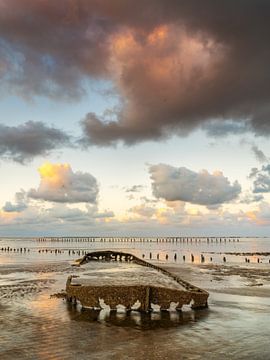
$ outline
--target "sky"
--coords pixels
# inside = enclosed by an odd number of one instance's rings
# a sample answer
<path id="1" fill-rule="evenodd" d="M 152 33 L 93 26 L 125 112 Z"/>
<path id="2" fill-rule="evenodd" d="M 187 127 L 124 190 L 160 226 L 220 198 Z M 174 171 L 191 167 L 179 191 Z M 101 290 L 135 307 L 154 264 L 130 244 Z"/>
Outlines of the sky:
<path id="1" fill-rule="evenodd" d="M 268 43 L 270 34 L 270 2 L 265 0 L 204 1 L 192 0 L 65 0 L 61 1 L 39 0 L 0 0 L 0 236 L 268 236 L 270 228 L 270 105 L 270 52 Z"/>

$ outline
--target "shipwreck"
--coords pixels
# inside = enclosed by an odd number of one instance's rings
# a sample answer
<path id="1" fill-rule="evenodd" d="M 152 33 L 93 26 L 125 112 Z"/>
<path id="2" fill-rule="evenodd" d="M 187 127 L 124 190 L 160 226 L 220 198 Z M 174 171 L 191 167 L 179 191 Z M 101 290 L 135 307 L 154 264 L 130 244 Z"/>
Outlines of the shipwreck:
<path id="1" fill-rule="evenodd" d="M 128 253 L 113 251 L 95 251 L 87 254 L 82 258 L 76 261 L 74 265 L 79 266 L 87 264 L 84 272 L 80 277 L 71 275 L 67 278 L 66 287 L 67 300 L 75 303 L 79 301 L 83 308 L 103 309 L 105 308 L 113 310 L 117 309 L 121 307 L 128 311 L 135 310 L 146 312 L 156 309 L 161 310 L 181 310 L 183 305 L 189 305 L 194 309 L 203 308 L 207 307 L 208 292 L 185 281 L 176 275 L 163 268 L 148 262 Z"/>

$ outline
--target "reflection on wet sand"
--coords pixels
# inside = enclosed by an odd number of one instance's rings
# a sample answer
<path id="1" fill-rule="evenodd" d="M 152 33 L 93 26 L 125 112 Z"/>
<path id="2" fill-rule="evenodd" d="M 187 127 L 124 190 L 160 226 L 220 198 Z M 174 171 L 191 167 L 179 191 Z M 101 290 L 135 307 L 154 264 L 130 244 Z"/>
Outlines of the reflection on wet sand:
<path id="1" fill-rule="evenodd" d="M 79 306 L 75 307 L 58 298 L 50 298 L 51 294 L 61 291 L 65 286 L 67 276 L 77 272 L 81 275 L 82 269 L 72 269 L 67 261 L 72 259 L 67 256 L 69 243 L 65 244 L 67 248 L 64 254 L 40 254 L 35 251 L 32 240 L 24 245 L 32 248 L 29 254 L 13 253 L 9 255 L 0 253 L 0 360 L 71 360 L 76 359 L 109 360 L 158 360 L 201 359 L 218 360 L 228 359 L 232 360 L 247 359 L 265 360 L 270 358 L 269 332 L 270 294 L 269 262 L 265 257 L 263 264 L 255 262 L 247 264 L 237 256 L 233 256 L 235 263 L 230 263 L 230 255 L 226 264 L 214 263 L 216 254 L 213 255 L 213 264 L 191 264 L 190 253 L 197 257 L 203 251 L 235 251 L 239 252 L 262 251 L 270 251 L 266 241 L 261 243 L 257 242 L 253 249 L 251 244 L 242 240 L 238 243 L 216 244 L 199 243 L 161 244 L 148 243 L 135 245 L 127 243 L 122 244 L 139 256 L 146 253 L 146 260 L 151 251 L 153 261 L 160 253 L 160 264 L 184 279 L 204 288 L 210 292 L 209 309 L 205 311 L 159 312 L 142 315 L 136 311 L 120 314 L 116 312 L 81 310 Z M 165 255 L 169 254 L 167 265 L 162 262 Z M 91 243 L 88 249 L 97 248 L 99 244 Z M 172 257 L 177 249 L 177 261 Z M 186 253 L 186 262 L 182 263 L 182 257 Z M 216 259 L 222 258 L 219 253 Z"/>
<path id="2" fill-rule="evenodd" d="M 169 328 L 179 326 L 181 326 L 204 319 L 208 316 L 208 310 L 173 311 L 167 311 L 143 313 L 136 311 L 122 312 L 103 310 L 86 309 L 67 303 L 67 309 L 70 320 L 77 321 L 105 323 L 109 325 L 128 327 L 146 330 L 160 328 Z"/>

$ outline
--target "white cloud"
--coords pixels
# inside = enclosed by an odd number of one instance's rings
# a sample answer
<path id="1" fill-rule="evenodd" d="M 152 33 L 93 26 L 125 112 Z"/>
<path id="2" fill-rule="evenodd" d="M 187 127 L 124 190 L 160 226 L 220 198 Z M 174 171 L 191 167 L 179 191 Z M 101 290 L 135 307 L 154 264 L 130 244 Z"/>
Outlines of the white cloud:
<path id="1" fill-rule="evenodd" d="M 66 234 L 70 235 L 85 234 L 103 229 L 107 222 L 113 221 L 114 215 L 112 211 L 107 211 L 100 212 L 96 205 L 87 205 L 81 208 L 68 206 L 70 205 L 59 203 L 55 204 L 50 207 L 41 206 L 41 204 L 33 201 L 30 201 L 27 208 L 20 212 L 15 211 L 13 212 L 0 211 L 0 216 L 1 234 L 23 235 L 24 234 L 33 235 L 37 233 L 43 235 L 56 233 L 61 235 Z M 29 228 L 31 228 L 30 234 L 29 232 Z"/>
<path id="2" fill-rule="evenodd" d="M 159 164 L 148 167 L 151 176 L 152 182 L 153 195 L 168 201 L 181 201 L 208 206 L 220 205 L 226 202 L 229 202 L 237 198 L 241 191 L 241 185 L 236 181 L 231 184 L 228 179 L 229 178 L 224 177 L 223 172 L 217 171 L 212 174 L 205 170 L 203 170 L 197 173 L 184 167 L 177 168 L 166 164 Z"/>
<path id="3" fill-rule="evenodd" d="M 140 204 L 135 206 L 130 209 L 129 208 L 129 213 L 130 212 L 139 216 L 147 218 L 151 218 L 155 213 L 156 212 L 155 208 L 151 206 L 147 206 L 146 204 Z"/>
<path id="4" fill-rule="evenodd" d="M 28 195 L 30 198 L 62 203 L 96 203 L 98 192 L 98 186 L 96 178 L 89 173 L 73 172 L 69 164 L 58 164 L 44 163 L 39 169 L 41 179 L 39 187 L 36 189 L 29 189 Z"/>
<path id="5" fill-rule="evenodd" d="M 20 190 L 22 191 L 16 193 L 15 196 L 15 201 L 16 202 L 12 203 L 9 201 L 7 201 L 3 207 L 3 211 L 11 213 L 14 212 L 20 212 L 24 211 L 27 208 L 28 204 L 27 195 L 25 191 L 24 190 Z"/>

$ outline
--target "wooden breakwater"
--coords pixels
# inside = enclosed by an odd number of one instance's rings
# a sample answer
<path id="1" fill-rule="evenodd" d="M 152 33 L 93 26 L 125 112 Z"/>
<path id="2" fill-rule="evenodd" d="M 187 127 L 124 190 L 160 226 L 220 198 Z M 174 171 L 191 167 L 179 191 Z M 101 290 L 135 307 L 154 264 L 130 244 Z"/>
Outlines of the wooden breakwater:
<path id="1" fill-rule="evenodd" d="M 82 237 L 77 236 L 65 237 L 66 236 L 60 237 L 47 237 L 43 237 L 35 238 L 39 242 L 61 242 L 65 243 L 88 242 L 121 243 L 122 242 L 149 243 L 199 243 L 201 242 L 212 243 L 240 242 L 239 237 L 88 237 L 80 236 Z"/>

